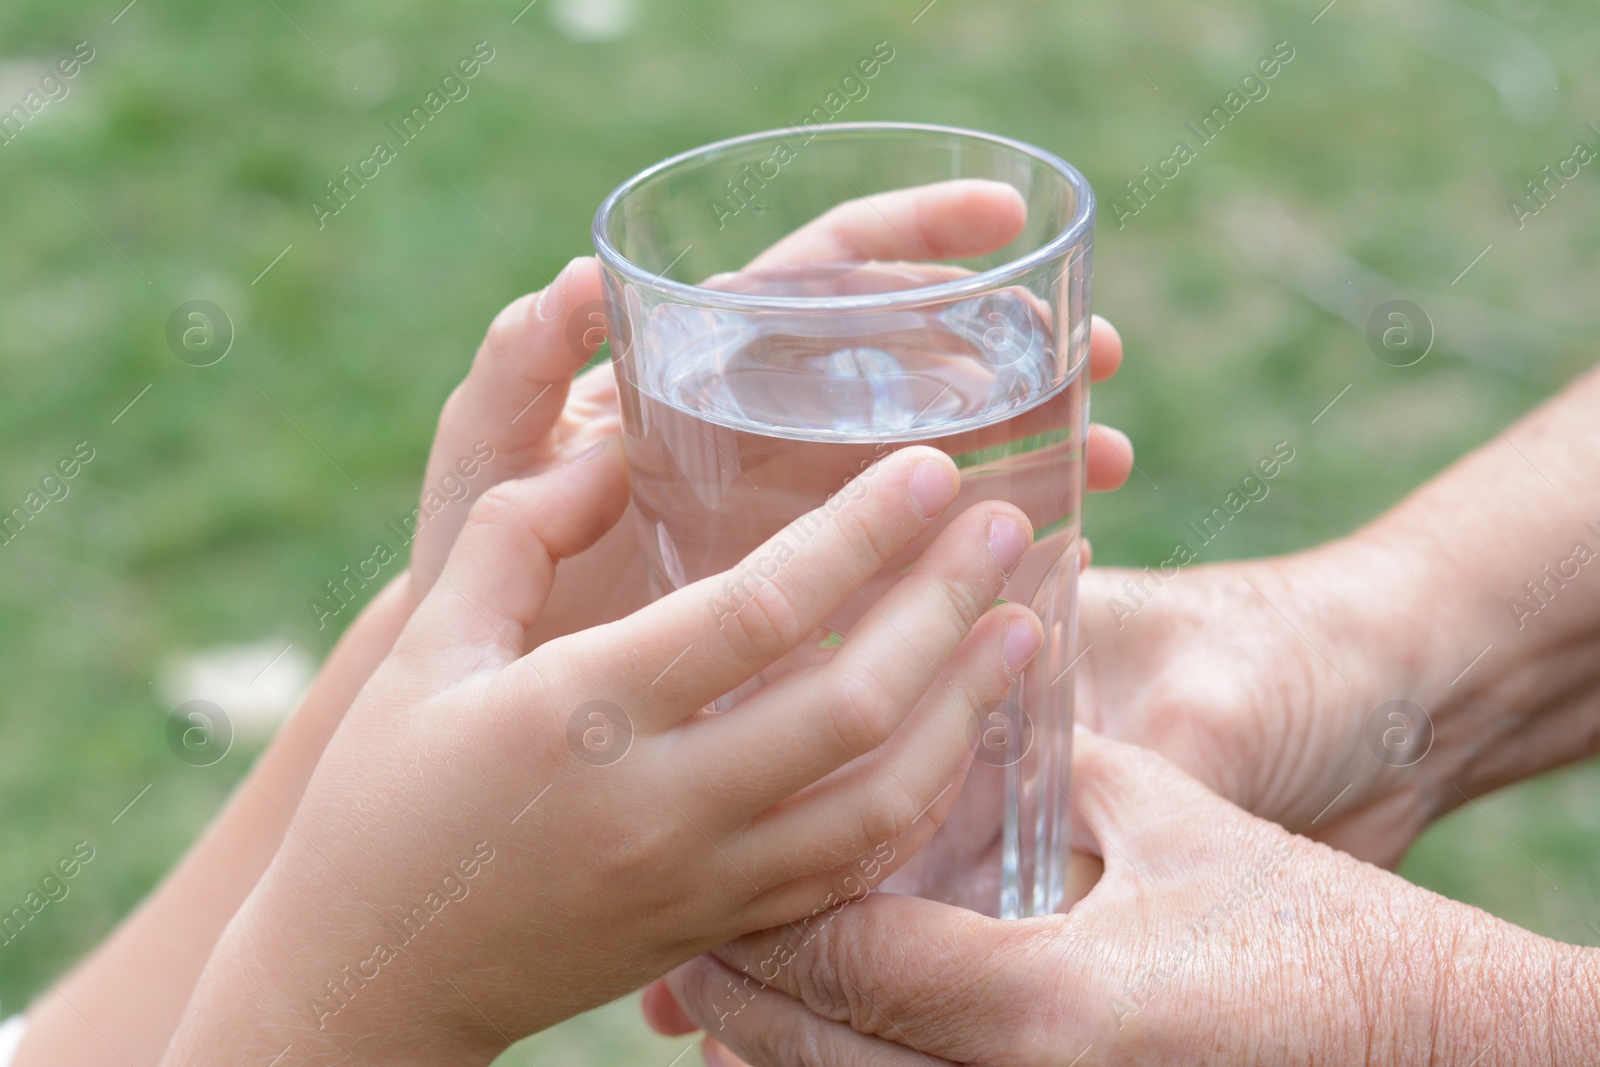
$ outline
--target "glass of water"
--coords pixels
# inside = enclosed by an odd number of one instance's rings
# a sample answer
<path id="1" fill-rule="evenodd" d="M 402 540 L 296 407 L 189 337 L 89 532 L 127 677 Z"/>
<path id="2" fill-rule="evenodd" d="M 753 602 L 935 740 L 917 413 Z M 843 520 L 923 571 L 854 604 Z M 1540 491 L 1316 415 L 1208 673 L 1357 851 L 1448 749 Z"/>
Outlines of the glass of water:
<path id="1" fill-rule="evenodd" d="M 1000 136 L 928 125 L 861 123 L 786 129 L 723 141 L 664 161 L 624 183 L 600 206 L 592 232 L 605 275 L 607 314 L 640 536 L 657 596 L 728 568 L 890 450 L 916 444 L 945 450 L 962 471 L 962 489 L 949 517 L 982 500 L 1005 499 L 1030 516 L 1037 539 L 1002 595 L 1031 606 L 1045 624 L 1045 645 L 1007 699 L 972 718 L 976 754 L 953 812 L 929 844 L 886 885 L 1007 918 L 1051 913 L 1061 905 L 1070 840 L 1067 816 L 1076 632 L 1075 605 L 1087 422 L 1093 193 L 1081 173 L 1050 153 Z M 938 532 L 937 526 L 883 571 L 796 652 L 710 709 L 719 713 L 783 672 L 820 663 Z M 980 202 L 1013 206 L 1009 220 L 928 218 L 926 203 L 958 203 L 969 192 Z"/>

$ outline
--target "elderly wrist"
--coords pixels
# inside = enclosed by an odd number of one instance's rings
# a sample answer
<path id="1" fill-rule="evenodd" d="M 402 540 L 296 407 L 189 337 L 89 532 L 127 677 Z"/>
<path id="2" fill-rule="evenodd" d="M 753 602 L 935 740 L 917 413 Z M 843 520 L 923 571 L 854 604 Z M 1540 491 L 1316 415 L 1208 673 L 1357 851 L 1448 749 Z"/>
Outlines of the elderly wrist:
<path id="1" fill-rule="evenodd" d="M 1354 1020 L 1347 1030 L 1348 1042 L 1371 1062 L 1421 1067 L 1437 1064 L 1497 1064 L 1507 1067 L 1600 1062 L 1600 1019 L 1594 1008 L 1600 997 L 1600 951 L 1558 943 L 1513 926 L 1479 910 L 1385 876 L 1380 882 L 1353 885 L 1348 906 L 1356 921 L 1339 943 L 1335 966 L 1351 977 L 1350 987 L 1356 991 Z"/>
<path id="2" fill-rule="evenodd" d="M 1339 575 L 1343 626 L 1364 631 L 1349 638 L 1352 657 L 1363 659 L 1356 668 L 1365 671 L 1368 706 L 1351 709 L 1362 718 L 1353 728 L 1368 730 L 1368 746 L 1395 735 L 1404 745 L 1390 757 L 1387 746 L 1379 759 L 1391 765 L 1417 799 L 1419 828 L 1460 802 L 1453 785 L 1481 759 L 1485 735 L 1474 723 L 1459 684 L 1466 669 L 1485 666 L 1474 662 L 1488 642 L 1488 626 L 1470 606 L 1471 592 L 1443 563 L 1427 532 L 1382 521 L 1312 553 L 1316 565 Z M 1373 718 L 1380 722 L 1373 736 Z"/>
<path id="3" fill-rule="evenodd" d="M 1481 793 L 1600 750 L 1600 670 L 1593 652 L 1600 643 L 1600 603 L 1572 586 L 1585 583 L 1591 592 L 1596 579 L 1577 560 L 1592 557 L 1596 527 L 1548 505 L 1518 511 L 1513 519 L 1489 503 L 1494 493 L 1463 483 L 1460 475 L 1447 477 L 1343 542 L 1367 561 L 1358 568 L 1385 575 L 1394 609 L 1411 620 L 1402 627 L 1386 627 L 1406 665 L 1413 699 L 1429 714 L 1438 741 L 1425 772 L 1439 788 L 1437 812 L 1450 809 L 1466 797 Z M 1588 742 L 1587 749 L 1572 745 L 1574 736 Z"/>
<path id="4" fill-rule="evenodd" d="M 1456 629 L 1437 625 L 1448 594 L 1446 578 L 1438 573 L 1426 545 L 1394 535 L 1384 527 L 1370 527 L 1289 559 L 1299 569 L 1315 569 L 1330 601 L 1332 635 L 1354 670 L 1367 670 L 1366 684 L 1378 695 L 1404 696 L 1422 702 L 1436 701 L 1449 684 L 1448 666 L 1464 643 Z"/>
<path id="5" fill-rule="evenodd" d="M 1456 903 L 1436 909 L 1453 914 L 1458 920 L 1435 947 L 1438 991 L 1430 1063 L 1494 1063 L 1514 1067 L 1600 1062 L 1600 1025 L 1595 1008 L 1600 991 L 1596 951 L 1547 940 Z"/>

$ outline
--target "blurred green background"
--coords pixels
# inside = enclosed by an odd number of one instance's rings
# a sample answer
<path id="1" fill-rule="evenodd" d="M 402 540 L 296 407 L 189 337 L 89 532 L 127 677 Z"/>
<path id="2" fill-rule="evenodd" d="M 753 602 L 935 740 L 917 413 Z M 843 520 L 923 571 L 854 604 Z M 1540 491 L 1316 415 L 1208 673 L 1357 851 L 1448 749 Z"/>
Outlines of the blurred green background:
<path id="1" fill-rule="evenodd" d="M 245 740 L 213 767 L 188 767 L 169 751 L 160 673 L 176 654 L 236 642 L 276 642 L 320 658 L 334 633 L 317 631 L 305 602 L 413 504 L 436 413 L 495 311 L 587 250 L 590 215 L 605 193 L 642 166 L 703 142 L 798 121 L 880 40 L 897 55 L 841 118 L 917 120 L 988 128 L 1051 148 L 1083 168 L 1105 200 L 1160 159 L 1280 41 L 1295 58 L 1121 230 L 1105 204 L 1098 232 L 1095 308 L 1120 325 L 1130 357 L 1121 376 L 1095 392 L 1095 415 L 1133 435 L 1143 475 L 1087 512 L 1099 562 L 1143 565 L 1163 558 L 1177 526 L 1212 502 L 1279 439 L 1293 442 L 1298 458 L 1205 558 L 1285 551 L 1349 531 L 1548 395 L 1592 360 L 1600 310 L 1592 298 L 1600 226 L 1593 166 L 1518 230 L 1506 202 L 1600 121 L 1600 8 L 1573 0 L 1530 6 L 1495 0 L 1277 0 L 1179 5 L 1091 0 L 844 2 L 582 0 L 221 4 L 176 0 L 75 4 L 13 0 L 0 9 L 0 110 L 23 100 L 48 65 L 87 40 L 95 56 L 0 152 L 0 509 L 21 501 L 53 463 L 87 439 L 96 460 L 0 554 L 0 903 L 10 906 L 78 839 L 99 850 L 71 890 L 0 952 L 0 1009 L 14 1011 L 106 934 L 192 841 L 260 748 Z M 1589 765 L 1487 798 L 1433 828 L 1402 868 L 1409 877 L 1551 936 L 1593 944 L 1600 936 L 1600 772 Z M 308 204 L 481 40 L 496 51 L 483 73 L 321 230 Z M 667 1063 L 686 1043 L 649 1037 L 627 1003 L 576 1020 L 528 1043 L 538 1062 Z M 1390 298 L 1420 304 L 1438 332 L 1432 352 L 1409 368 L 1380 363 L 1363 336 L 1372 310 Z M 237 334 L 225 360 L 205 368 L 178 361 L 164 338 L 174 308 L 198 298 L 224 307 Z"/>

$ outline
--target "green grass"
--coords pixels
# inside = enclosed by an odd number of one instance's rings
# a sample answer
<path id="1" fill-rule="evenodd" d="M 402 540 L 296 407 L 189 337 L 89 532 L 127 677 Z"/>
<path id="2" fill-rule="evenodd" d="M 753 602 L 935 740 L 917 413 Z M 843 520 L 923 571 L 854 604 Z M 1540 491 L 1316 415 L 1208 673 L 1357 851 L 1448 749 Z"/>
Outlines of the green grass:
<path id="1" fill-rule="evenodd" d="M 1249 106 L 1121 231 L 1108 213 L 1099 228 L 1095 305 L 1121 326 L 1130 358 L 1119 380 L 1095 392 L 1095 414 L 1134 436 L 1144 476 L 1087 512 L 1099 561 L 1143 565 L 1161 559 L 1177 527 L 1280 439 L 1296 445 L 1297 460 L 1213 551 L 1230 557 L 1292 549 L 1350 530 L 1495 431 L 1461 394 L 1502 427 L 1592 360 L 1596 186 L 1587 172 L 1519 233 L 1505 202 L 1600 117 L 1600 11 L 1573 0 L 1526 8 L 1500 0 L 1341 0 L 1313 24 L 1322 0 L 1193 4 L 950 0 L 883 3 L 686 0 L 644 7 L 632 32 L 606 43 L 576 43 L 557 31 L 548 0 L 513 21 L 521 2 L 278 4 L 145 0 L 128 9 L 15 0 L 0 9 L 0 62 L 55 59 L 86 39 L 97 55 L 11 145 L 0 146 L 0 507 L 9 508 L 77 441 L 91 441 L 97 458 L 0 556 L 0 902 L 14 900 L 80 838 L 100 850 L 72 891 L 0 954 L 0 1006 L 14 1010 L 103 936 L 173 862 L 249 765 L 246 748 L 203 770 L 176 761 L 163 740 L 165 710 L 146 679 L 170 650 L 276 635 L 323 652 L 305 601 L 413 502 L 435 415 L 494 311 L 587 249 L 590 214 L 606 191 L 644 165 L 707 140 L 795 121 L 880 39 L 898 53 L 848 118 L 933 121 L 992 129 L 1049 147 L 1081 166 L 1105 198 L 1156 161 L 1279 40 L 1296 56 Z M 1586 766 L 1484 800 L 1436 826 L 1403 867 L 1408 876 L 1554 937 L 1596 940 L 1600 774 Z M 497 54 L 473 85 L 320 231 L 308 202 L 481 39 Z M 627 1008 L 610 1008 L 536 1039 L 536 1059 L 666 1063 L 683 1044 L 644 1037 Z M 1423 304 L 1440 330 L 1435 352 L 1409 369 L 1378 363 L 1361 335 L 1367 312 L 1393 295 Z M 163 341 L 168 315 L 191 298 L 218 302 L 238 329 L 230 355 L 206 369 L 179 363 Z M 109 820 L 148 784 L 151 791 L 113 827 Z"/>

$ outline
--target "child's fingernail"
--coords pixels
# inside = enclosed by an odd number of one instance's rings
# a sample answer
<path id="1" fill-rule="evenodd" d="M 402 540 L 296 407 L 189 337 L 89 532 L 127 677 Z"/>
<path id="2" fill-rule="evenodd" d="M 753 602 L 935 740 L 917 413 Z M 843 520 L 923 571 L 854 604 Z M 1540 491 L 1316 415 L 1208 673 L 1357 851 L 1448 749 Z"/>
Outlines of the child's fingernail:
<path id="1" fill-rule="evenodd" d="M 1007 516 L 997 515 L 990 519 L 988 543 L 991 553 L 1004 576 L 1009 579 L 1020 562 L 1028 546 L 1027 535 L 1019 524 Z"/>
<path id="2" fill-rule="evenodd" d="M 959 487 L 958 480 L 947 465 L 936 460 L 924 460 L 915 467 L 909 481 L 910 492 L 924 519 L 931 519 L 945 510 L 955 497 Z"/>
<path id="3" fill-rule="evenodd" d="M 1034 623 L 1027 619 L 1018 619 L 1008 625 L 1002 641 L 1002 655 L 1008 671 L 1014 676 L 1018 675 L 1038 652 L 1042 642 L 1042 637 Z"/>
<path id="4" fill-rule="evenodd" d="M 535 309 L 535 316 L 542 321 L 550 321 L 559 317 L 565 310 L 569 302 L 565 290 L 568 277 L 580 261 L 587 257 L 574 257 L 561 271 L 539 296 Z"/>
<path id="5" fill-rule="evenodd" d="M 1119 456 L 1131 460 L 1134 454 L 1134 447 L 1128 435 L 1113 427 L 1101 425 L 1098 427 L 1111 444 Z"/>

